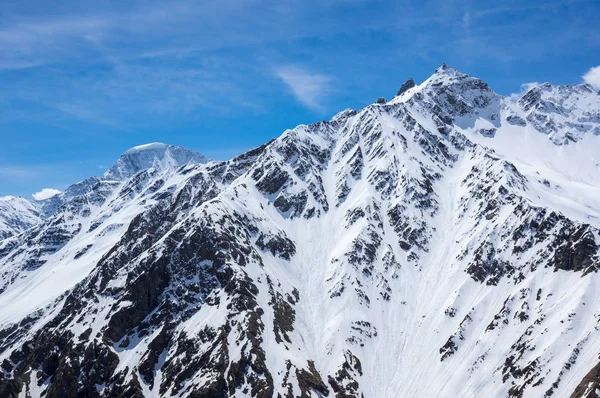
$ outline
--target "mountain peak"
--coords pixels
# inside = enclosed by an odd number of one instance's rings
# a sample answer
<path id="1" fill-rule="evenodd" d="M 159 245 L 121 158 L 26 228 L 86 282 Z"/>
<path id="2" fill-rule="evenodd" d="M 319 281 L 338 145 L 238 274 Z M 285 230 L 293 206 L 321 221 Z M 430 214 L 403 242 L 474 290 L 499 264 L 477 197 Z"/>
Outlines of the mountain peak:
<path id="1" fill-rule="evenodd" d="M 412 77 L 411 77 L 404 83 L 402 85 L 398 91 L 396 95 L 396 96 L 400 96 L 401 95 L 410 89 L 416 86 L 416 84 Z"/>
<path id="2" fill-rule="evenodd" d="M 449 66 L 445 63 L 443 63 L 440 67 L 436 69 L 433 75 L 459 76 L 469 76 Z"/>
<path id="3" fill-rule="evenodd" d="M 26 230 L 40 221 L 40 212 L 38 207 L 32 202 L 20 196 L 4 196 L 0 198 L 0 241 L 14 235 Z"/>
<path id="4" fill-rule="evenodd" d="M 128 150 L 124 152 L 124 155 L 131 155 L 131 154 L 143 152 L 148 151 L 165 151 L 169 146 L 169 145 L 159 142 L 155 142 L 151 143 L 148 143 L 133 147 Z"/>
<path id="5" fill-rule="evenodd" d="M 423 84 L 423 86 L 433 88 L 436 92 L 438 87 L 447 87 L 441 91 L 445 91 L 452 86 L 452 90 L 462 92 L 472 90 L 486 92 L 493 92 L 487 83 L 486 83 L 481 79 L 461 72 L 443 63 Z"/>
<path id="6" fill-rule="evenodd" d="M 0 201 L 10 201 L 25 200 L 24 198 L 20 196 L 8 195 L 6 196 L 0 196 Z"/>
<path id="7" fill-rule="evenodd" d="M 573 85 L 552 85 L 548 82 L 532 87 L 517 100 L 517 104 L 525 111 L 527 120 L 537 130 L 547 135 L 554 144 L 561 145 L 578 141 L 589 133 L 600 136 L 600 97 L 591 86 L 585 84 Z"/>
<path id="8" fill-rule="evenodd" d="M 180 167 L 188 163 L 205 163 L 209 160 L 201 154 L 183 147 L 154 142 L 133 147 L 125 152 L 109 170 L 102 176 L 106 179 L 122 180 L 128 178 L 145 169 L 153 167 L 162 170 Z"/>

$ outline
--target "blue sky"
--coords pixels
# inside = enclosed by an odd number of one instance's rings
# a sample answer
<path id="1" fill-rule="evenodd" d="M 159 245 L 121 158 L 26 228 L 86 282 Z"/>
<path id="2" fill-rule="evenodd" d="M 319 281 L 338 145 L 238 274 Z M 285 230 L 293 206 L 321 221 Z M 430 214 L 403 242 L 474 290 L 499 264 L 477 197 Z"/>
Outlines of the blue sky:
<path id="1" fill-rule="evenodd" d="M 484 79 L 501 95 L 520 91 L 522 82 L 548 81 L 554 84 L 578 84 L 589 70 L 600 65 L 600 1 L 468 1 L 440 0 L 411 2 L 368 0 L 241 0 L 164 2 L 146 1 L 63 1 L 59 2 L 3 0 L 0 6 L 0 195 L 30 196 L 43 188 L 63 188 L 88 176 L 101 174 L 127 148 L 154 140 L 184 146 L 223 160 L 263 143 L 298 124 L 327 119 L 343 108 L 360 108 L 383 96 L 390 99 L 408 77 L 423 81 L 443 62 L 464 72 Z M 588 73 L 588 81 L 600 83 L 600 67 Z"/>

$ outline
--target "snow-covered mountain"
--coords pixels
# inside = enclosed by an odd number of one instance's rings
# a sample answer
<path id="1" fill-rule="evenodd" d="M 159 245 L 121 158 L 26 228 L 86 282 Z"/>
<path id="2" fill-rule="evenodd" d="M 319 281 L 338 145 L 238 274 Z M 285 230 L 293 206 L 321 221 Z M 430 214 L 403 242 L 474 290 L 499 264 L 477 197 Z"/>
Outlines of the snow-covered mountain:
<path id="1" fill-rule="evenodd" d="M 444 65 L 419 86 L 409 79 L 391 101 L 370 105 L 359 111 L 346 109 L 327 122 L 299 126 L 267 144 L 228 161 L 219 162 L 154 144 L 129 150 L 105 176 L 78 184 L 77 193 L 65 196 L 33 227 L 0 243 L 0 396 L 65 397 L 454 397 L 594 397 L 600 389 L 600 281 L 598 271 L 600 257 L 600 96 L 588 86 L 537 86 L 519 98 L 498 96 L 486 83 Z M 145 156 L 157 149 L 163 156 Z"/>
<path id="2" fill-rule="evenodd" d="M 32 202 L 21 197 L 9 196 L 0 197 L 0 240 L 4 239 L 24 231 L 25 230 L 40 222 L 40 209 Z"/>
<path id="3" fill-rule="evenodd" d="M 150 168 L 161 170 L 176 168 L 188 163 L 205 163 L 208 161 L 202 154 L 187 149 L 187 148 L 159 143 L 151 143 L 135 147 L 125 152 L 109 170 L 102 176 L 106 179 L 117 180 L 122 180 L 133 176 L 143 170 Z"/>

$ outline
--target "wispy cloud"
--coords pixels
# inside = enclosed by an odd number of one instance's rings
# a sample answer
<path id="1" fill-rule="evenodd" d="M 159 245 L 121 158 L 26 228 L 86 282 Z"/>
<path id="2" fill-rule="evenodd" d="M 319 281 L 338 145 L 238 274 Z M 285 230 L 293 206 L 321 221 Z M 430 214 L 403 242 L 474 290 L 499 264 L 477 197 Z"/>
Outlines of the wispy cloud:
<path id="1" fill-rule="evenodd" d="M 470 23 L 470 12 L 467 12 L 463 15 L 462 22 L 464 28 L 468 28 Z"/>
<path id="2" fill-rule="evenodd" d="M 283 66 L 275 69 L 276 76 L 282 80 L 289 88 L 298 101 L 308 108 L 315 110 L 322 110 L 323 106 L 322 102 L 324 97 L 330 90 L 330 83 L 332 79 L 328 76 L 322 74 L 310 72 L 297 66 Z"/>
<path id="3" fill-rule="evenodd" d="M 84 40 L 88 37 L 100 37 L 112 26 L 113 22 L 109 17 L 103 18 L 81 16 L 77 18 L 69 17 L 52 20 L 31 20 L 27 22 L 10 25 L 0 30 L 0 46 L 5 49 L 0 57 L 0 69 L 23 69 L 61 62 L 68 60 L 72 62 L 86 52 Z"/>
<path id="4" fill-rule="evenodd" d="M 11 179 L 15 179 L 26 178 L 34 176 L 35 174 L 33 171 L 26 168 L 15 167 L 9 166 L 0 166 L 0 176 L 4 178 Z"/>
<path id="5" fill-rule="evenodd" d="M 325 100 L 334 101 L 331 84 L 333 77 L 318 71 L 335 70 L 335 79 L 342 82 L 351 75 L 356 86 L 368 74 L 377 75 L 374 64 L 385 67 L 416 59 L 434 64 L 459 61 L 464 64 L 493 61 L 508 64 L 514 61 L 515 35 L 530 57 L 543 58 L 553 46 L 539 46 L 541 33 L 527 19 L 517 18 L 509 24 L 505 17 L 535 11 L 537 15 L 555 14 L 558 7 L 570 7 L 573 1 L 555 0 L 551 3 L 536 1 L 524 5 L 517 2 L 502 3 L 498 8 L 489 3 L 471 4 L 468 8 L 442 4 L 439 0 L 416 5 L 391 3 L 383 7 L 371 0 L 290 0 L 283 3 L 273 0 L 227 0 L 217 3 L 182 0 L 167 4 L 151 0 L 147 2 L 84 3 L 68 2 L 50 7 L 41 2 L 34 11 L 19 5 L 5 13 L 1 3 L 0 50 L 0 72 L 11 76 L 1 83 L 4 89 L 0 96 L 40 104 L 58 111 L 59 117 L 48 123 L 77 124 L 84 120 L 99 126 L 136 131 L 132 116 L 185 116 L 202 109 L 217 110 L 219 114 L 238 111 L 239 106 L 263 113 L 273 90 L 268 85 L 273 73 L 271 65 L 285 65 L 274 72 L 305 107 L 322 111 Z M 579 16 L 560 37 L 568 36 L 571 41 L 591 36 L 583 17 Z M 348 95 L 350 85 L 335 90 L 335 94 Z M 335 49 L 336 61 L 327 56 Z M 26 76 L 19 80 L 18 69 Z M 287 62 L 303 67 L 285 66 Z M 583 27 L 574 32 L 573 25 Z"/>
<path id="6" fill-rule="evenodd" d="M 521 2 L 513 3 L 507 2 L 507 3 L 497 7 L 485 8 L 485 7 L 477 11 L 473 16 L 477 18 L 487 16 L 501 14 L 513 14 L 526 11 L 538 11 L 551 10 L 570 5 L 574 5 L 584 3 L 591 3 L 595 0 L 560 0 L 552 2 L 541 2 L 519 3 Z"/>
<path id="7" fill-rule="evenodd" d="M 600 66 L 596 66 L 589 69 L 587 73 L 585 73 L 582 77 L 585 83 L 590 84 L 594 89 L 599 90 L 600 90 Z"/>
<path id="8" fill-rule="evenodd" d="M 118 123 L 103 116 L 100 113 L 89 108 L 89 104 L 85 105 L 72 102 L 70 104 L 69 102 L 56 104 L 54 108 L 65 114 L 81 120 L 89 121 L 96 124 L 108 126 L 121 131 L 127 131 L 129 130 Z"/>

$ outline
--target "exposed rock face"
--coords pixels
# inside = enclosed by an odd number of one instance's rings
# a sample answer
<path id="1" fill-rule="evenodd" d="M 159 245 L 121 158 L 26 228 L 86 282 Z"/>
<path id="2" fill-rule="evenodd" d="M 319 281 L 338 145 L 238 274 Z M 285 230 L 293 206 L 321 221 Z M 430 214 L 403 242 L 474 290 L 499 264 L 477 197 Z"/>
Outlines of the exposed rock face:
<path id="1" fill-rule="evenodd" d="M 593 398 L 598 396 L 598 392 L 600 389 L 600 362 L 590 370 L 581 381 L 574 391 L 571 395 L 571 398 Z"/>
<path id="2" fill-rule="evenodd" d="M 129 150 L 106 175 L 78 183 L 42 206 L 39 219 L 0 242 L 0 397 L 262 397 L 563 396 L 590 397 L 598 387 L 600 297 L 597 293 L 600 244 L 599 174 L 590 154 L 600 147 L 592 129 L 586 127 L 567 145 L 559 138 L 567 122 L 593 126 L 595 110 L 568 101 L 592 94 L 583 87 L 533 89 L 519 100 L 499 96 L 484 82 L 443 65 L 419 87 L 409 78 L 395 98 L 362 109 L 341 111 L 330 121 L 296 127 L 275 140 L 226 162 L 209 162 L 197 153 L 157 143 Z M 524 159 L 510 151 L 512 135 L 534 140 L 530 149 L 548 146 L 550 152 Z M 550 118 L 560 114 L 552 134 L 536 121 L 542 113 Z M 561 158 L 576 159 L 578 173 L 558 167 Z M 549 101 L 561 105 L 560 111 L 550 112 Z"/>
<path id="3" fill-rule="evenodd" d="M 598 93 L 589 85 L 567 86 L 553 86 L 548 83 L 543 84 L 532 88 L 517 101 L 526 113 L 526 119 L 539 131 L 550 136 L 553 142 L 560 145 L 578 141 L 587 134 L 600 134 L 600 102 Z"/>
<path id="4" fill-rule="evenodd" d="M 406 82 L 402 84 L 396 95 L 399 96 L 403 94 L 403 93 L 416 86 L 416 84 L 412 78 L 409 78 Z"/>

